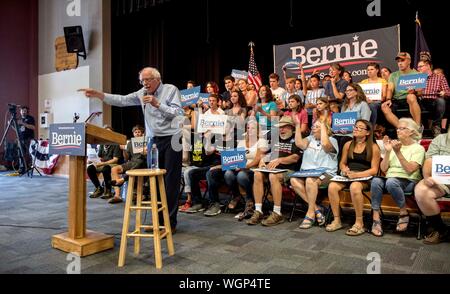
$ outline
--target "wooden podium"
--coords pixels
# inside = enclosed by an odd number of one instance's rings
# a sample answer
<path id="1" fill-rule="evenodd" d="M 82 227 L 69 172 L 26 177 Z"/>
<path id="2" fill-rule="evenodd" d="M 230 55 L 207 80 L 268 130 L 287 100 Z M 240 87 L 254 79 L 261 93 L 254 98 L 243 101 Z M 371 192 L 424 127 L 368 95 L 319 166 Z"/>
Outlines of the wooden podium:
<path id="1" fill-rule="evenodd" d="M 86 197 L 87 199 L 85 173 L 86 175 L 86 156 L 70 156 L 69 189 L 68 226 L 69 232 L 52 236 L 52 247 L 66 252 L 75 254 L 82 257 L 94 254 L 114 247 L 114 237 L 100 233 L 86 230 Z M 86 124 L 86 143 L 93 144 L 117 144 L 126 145 L 126 136 L 105 129 L 91 124 Z"/>

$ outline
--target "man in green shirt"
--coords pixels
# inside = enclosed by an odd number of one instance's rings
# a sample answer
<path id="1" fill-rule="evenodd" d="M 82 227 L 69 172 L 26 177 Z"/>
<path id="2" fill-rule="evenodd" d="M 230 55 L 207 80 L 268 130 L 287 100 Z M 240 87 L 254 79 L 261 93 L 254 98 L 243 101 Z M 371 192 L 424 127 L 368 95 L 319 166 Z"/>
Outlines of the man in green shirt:
<path id="1" fill-rule="evenodd" d="M 414 121 L 420 126 L 421 124 L 421 110 L 417 98 L 416 92 L 413 90 L 403 90 L 401 91 L 397 90 L 399 79 L 401 76 L 418 74 L 417 70 L 411 69 L 411 58 L 409 53 L 405 52 L 400 52 L 395 59 L 400 70 L 391 74 L 389 80 L 386 101 L 382 106 L 382 110 L 388 122 L 397 128 L 398 124 L 398 117 L 394 114 L 398 108 L 403 108 L 407 106 Z"/>

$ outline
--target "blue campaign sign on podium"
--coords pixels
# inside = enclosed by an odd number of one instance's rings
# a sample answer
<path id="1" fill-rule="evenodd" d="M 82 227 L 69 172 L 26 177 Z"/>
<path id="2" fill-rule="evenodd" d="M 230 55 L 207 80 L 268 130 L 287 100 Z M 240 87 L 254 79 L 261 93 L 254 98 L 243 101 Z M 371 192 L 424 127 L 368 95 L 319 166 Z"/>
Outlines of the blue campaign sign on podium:
<path id="1" fill-rule="evenodd" d="M 244 149 L 233 149 L 235 150 L 222 151 L 221 154 L 222 169 L 223 171 L 232 170 L 239 168 L 245 168 L 247 163 L 246 156 L 246 150 Z"/>
<path id="2" fill-rule="evenodd" d="M 334 113 L 332 117 L 332 131 L 336 133 L 350 133 L 353 131 L 353 127 L 357 119 L 357 112 L 346 112 L 342 113 Z"/>
<path id="3" fill-rule="evenodd" d="M 85 142 L 86 134 L 86 123 L 77 123 L 73 124 L 54 124 L 50 125 L 49 133 L 50 137 L 49 154 L 54 154 L 76 156 L 86 156 L 86 140 Z"/>

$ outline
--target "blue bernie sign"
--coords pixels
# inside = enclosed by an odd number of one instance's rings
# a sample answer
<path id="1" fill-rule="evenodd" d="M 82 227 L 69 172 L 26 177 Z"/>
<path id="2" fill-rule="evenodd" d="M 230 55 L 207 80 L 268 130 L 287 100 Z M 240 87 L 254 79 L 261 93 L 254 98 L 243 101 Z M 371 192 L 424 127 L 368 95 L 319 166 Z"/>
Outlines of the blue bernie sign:
<path id="1" fill-rule="evenodd" d="M 86 128 L 84 123 L 77 123 L 75 124 L 51 124 L 49 131 L 50 139 L 49 150 L 49 154 L 54 154 L 76 156 L 86 156 L 86 143 L 85 139 L 86 135 L 85 128 Z"/>
<path id="2" fill-rule="evenodd" d="M 209 98 L 210 94 L 206 93 L 200 93 L 199 98 L 200 99 L 203 101 L 203 104 L 209 106 Z"/>
<path id="3" fill-rule="evenodd" d="M 408 75 L 400 76 L 397 87 L 397 91 L 411 90 L 420 89 L 425 89 L 426 87 L 427 80 L 428 76 L 427 74 L 416 74 L 412 75 Z"/>
<path id="4" fill-rule="evenodd" d="M 246 167 L 247 162 L 246 157 L 246 150 L 244 149 L 233 149 L 235 150 L 222 151 L 221 154 L 222 170 L 225 171 L 230 170 L 234 170 L 238 168 L 242 169 Z"/>
<path id="5" fill-rule="evenodd" d="M 357 112 L 346 112 L 342 113 L 334 113 L 332 117 L 332 131 L 336 133 L 351 133 L 353 130 L 353 128 L 357 119 Z"/>
<path id="6" fill-rule="evenodd" d="M 182 107 L 191 106 L 189 105 L 196 104 L 198 101 L 201 89 L 201 87 L 200 86 L 189 89 L 187 89 L 180 91 L 181 97 L 181 101 Z"/>

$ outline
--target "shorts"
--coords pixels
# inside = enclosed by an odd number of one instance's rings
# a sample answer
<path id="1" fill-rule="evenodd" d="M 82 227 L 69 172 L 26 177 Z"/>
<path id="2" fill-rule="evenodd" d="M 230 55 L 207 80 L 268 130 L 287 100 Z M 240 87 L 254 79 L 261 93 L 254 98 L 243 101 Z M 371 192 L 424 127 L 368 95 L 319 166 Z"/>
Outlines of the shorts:
<path id="1" fill-rule="evenodd" d="M 146 163 L 143 161 L 130 161 L 121 165 L 122 169 L 123 169 L 123 173 L 125 173 L 127 171 L 135 169 L 144 168 Z"/>

